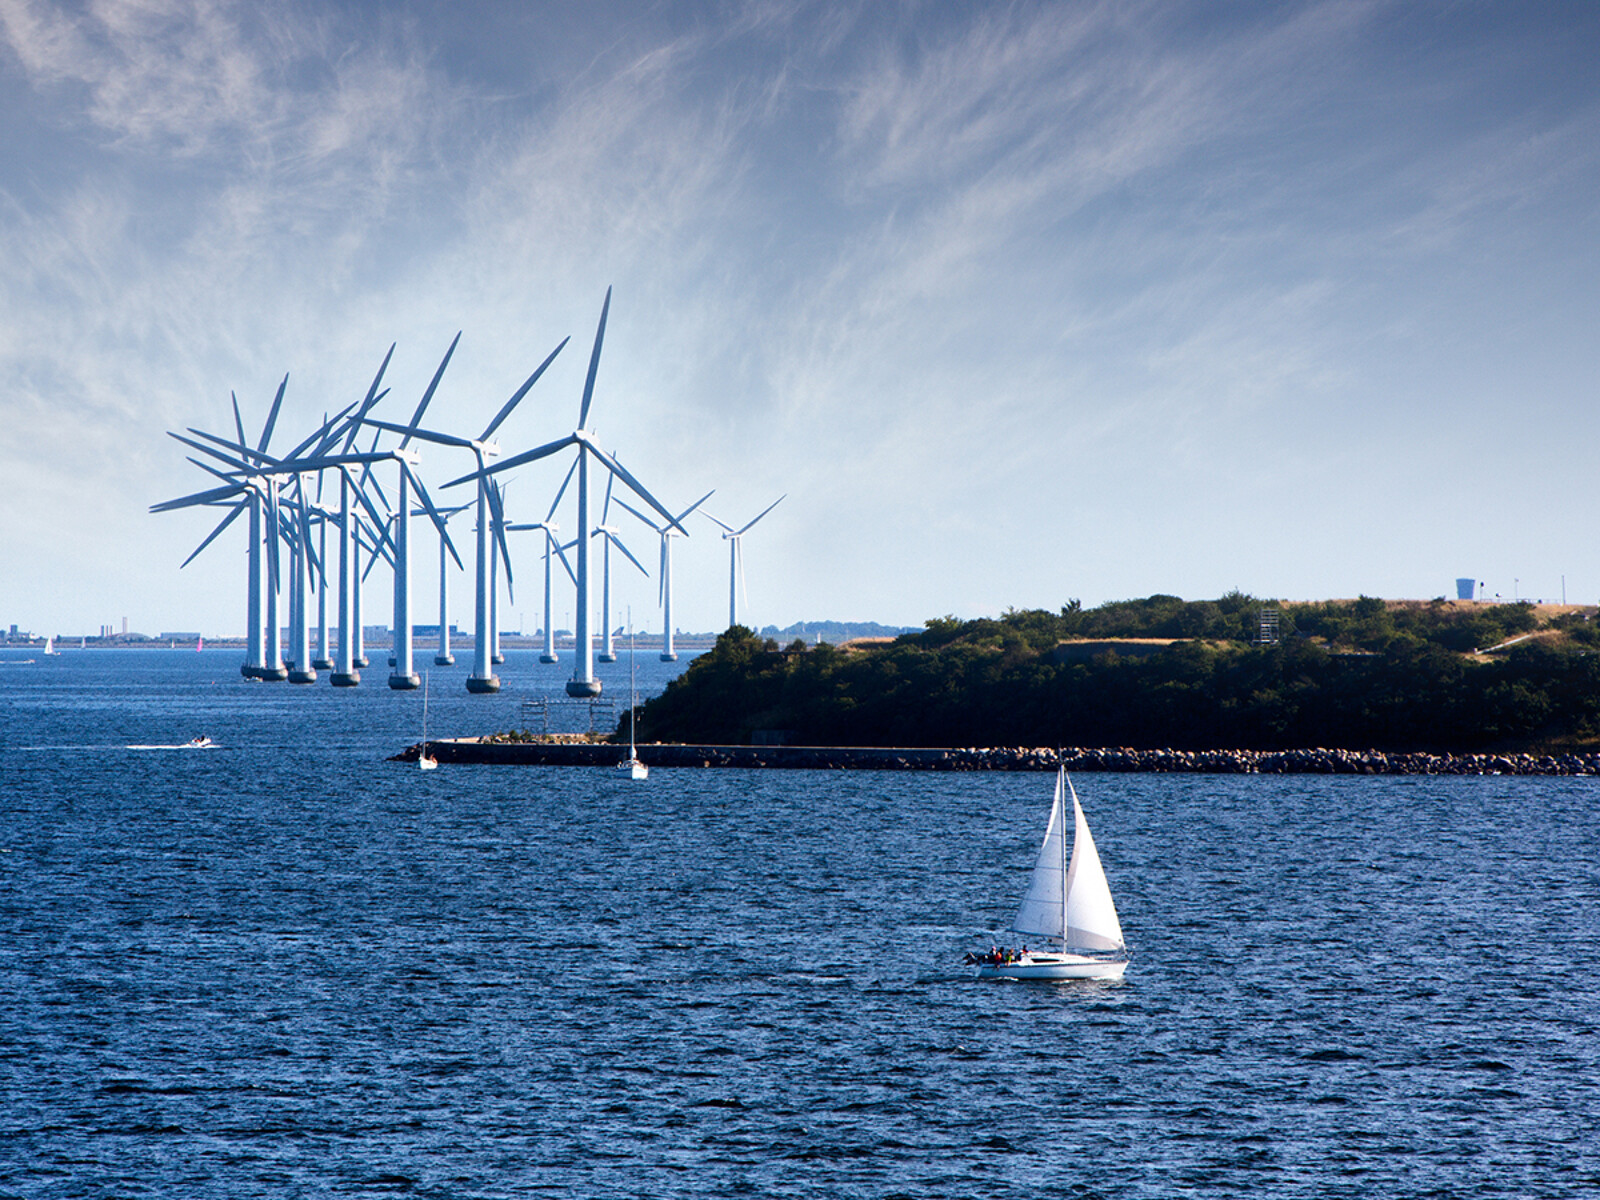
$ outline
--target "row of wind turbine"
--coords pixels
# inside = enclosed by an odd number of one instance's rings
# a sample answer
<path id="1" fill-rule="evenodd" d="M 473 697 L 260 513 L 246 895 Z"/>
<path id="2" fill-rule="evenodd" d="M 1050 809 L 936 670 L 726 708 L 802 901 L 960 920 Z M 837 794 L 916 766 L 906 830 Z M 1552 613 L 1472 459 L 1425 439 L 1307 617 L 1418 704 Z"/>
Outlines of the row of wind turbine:
<path id="1" fill-rule="evenodd" d="M 611 298 L 608 288 L 593 343 L 575 429 L 568 434 L 519 454 L 503 456 L 494 435 L 568 344 L 558 344 L 475 438 L 461 436 L 421 424 L 462 336 L 453 339 L 408 423 L 379 420 L 372 411 L 389 393 L 381 384 L 396 347 L 391 346 L 362 400 L 336 413 L 285 455 L 268 452 L 289 379 L 281 381 L 258 439 L 248 442 L 235 395 L 233 438 L 193 429 L 170 435 L 198 453 L 189 460 L 217 479 L 218 486 L 151 506 L 155 513 L 200 506 L 226 509 L 221 519 L 183 563 L 187 566 L 243 514 L 249 517 L 246 677 L 315 682 L 318 670 L 330 670 L 334 686 L 355 686 L 366 663 L 361 644 L 361 580 L 382 560 L 393 569 L 394 647 L 389 685 L 399 690 L 418 687 L 413 643 L 410 516 L 428 515 L 440 539 L 439 666 L 454 662 L 449 643 L 447 560 L 463 565 L 446 527 L 450 516 L 474 508 L 477 540 L 474 657 L 466 688 L 474 692 L 498 691 L 497 574 L 503 563 L 508 590 L 513 586 L 508 531 L 542 530 L 545 544 L 545 662 L 555 662 L 551 600 L 552 559 L 559 559 L 576 591 L 575 665 L 566 691 L 577 698 L 600 693 L 593 667 L 591 546 L 598 540 L 602 553 L 600 662 L 616 661 L 610 624 L 612 548 L 649 576 L 609 520 L 613 501 L 660 537 L 659 599 L 663 612 L 663 660 L 673 660 L 671 539 L 689 535 L 684 523 L 712 493 L 674 514 L 597 442 L 591 417 Z M 506 519 L 502 473 L 569 451 L 577 451 L 544 521 L 514 525 Z M 434 504 L 419 474 L 415 442 L 471 451 L 474 469 L 442 486 L 474 485 L 475 501 L 443 509 Z M 776 502 L 737 531 L 712 517 L 730 541 L 730 625 L 737 617 L 737 581 L 743 577 L 740 539 Z M 289 661 L 282 657 L 278 601 L 284 580 L 279 547 L 289 545 Z M 554 515 L 570 489 L 575 497 L 577 535 L 563 545 Z M 608 473 L 600 521 L 590 522 L 591 464 Z M 330 653 L 327 593 L 335 571 L 339 657 Z M 328 471 L 338 478 L 338 507 L 321 502 Z M 395 463 L 393 504 L 380 482 L 378 467 Z M 317 657 L 311 657 L 311 590 L 316 589 Z M 337 534 L 337 568 L 328 559 L 328 526 Z M 373 431 L 366 451 L 355 445 L 363 429 Z M 637 507 L 614 493 L 617 483 L 632 493 Z M 399 439 L 390 449 L 378 448 L 385 434 Z"/>

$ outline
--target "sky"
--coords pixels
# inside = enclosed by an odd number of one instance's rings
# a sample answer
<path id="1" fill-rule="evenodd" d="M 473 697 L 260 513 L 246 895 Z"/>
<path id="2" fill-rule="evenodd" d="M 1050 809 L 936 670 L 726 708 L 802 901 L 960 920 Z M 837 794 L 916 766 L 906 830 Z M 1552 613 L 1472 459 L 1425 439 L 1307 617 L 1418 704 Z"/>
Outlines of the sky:
<path id="1" fill-rule="evenodd" d="M 206 508 L 151 515 L 149 506 L 211 485 L 167 430 L 232 431 L 232 394 L 254 438 L 286 373 L 285 403 L 270 449 L 284 450 L 362 394 L 393 343 L 381 418 L 406 421 L 456 332 L 463 336 L 427 416 L 431 426 L 475 437 L 547 353 L 572 340 L 495 436 L 508 455 L 572 431 L 603 297 L 614 290 L 591 416 L 596 436 L 672 510 L 715 488 L 706 510 L 735 527 L 785 497 L 745 538 L 740 620 L 755 626 L 830 619 L 903 625 L 1151 595 L 1434 598 L 1474 575 L 1488 596 L 1600 602 L 1600 405 L 1600 6 L 1587 3 L 799 3 L 232 3 L 225 0 L 0 1 L 0 625 L 72 635 L 104 626 L 243 634 L 245 551 L 241 522 L 180 570 L 220 515 Z M 728 623 L 728 544 L 697 515 L 674 552 L 675 626 L 715 631 Z M 542 625 L 540 543 L 513 542 L 515 592 L 502 609 L 505 628 Z M 568 463 L 556 458 L 509 474 L 510 519 L 542 520 Z M 617 568 L 613 604 L 643 630 L 660 629 L 656 580 Z M 432 489 L 470 469 L 464 451 L 424 446 L 419 471 Z M 654 573 L 656 537 L 624 513 L 613 523 Z M 470 626 L 471 577 L 451 570 L 453 615 Z M 416 593 L 437 588 L 431 554 L 418 553 Z M 367 600 L 368 620 L 387 621 L 385 582 Z M 570 584 L 554 600 L 557 626 L 571 627 Z"/>

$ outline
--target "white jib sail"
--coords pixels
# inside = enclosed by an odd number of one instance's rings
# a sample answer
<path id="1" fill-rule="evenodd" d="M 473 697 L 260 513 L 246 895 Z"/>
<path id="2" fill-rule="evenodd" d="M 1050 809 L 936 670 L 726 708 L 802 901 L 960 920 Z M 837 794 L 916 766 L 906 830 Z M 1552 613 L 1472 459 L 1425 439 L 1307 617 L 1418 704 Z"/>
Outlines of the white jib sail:
<path id="1" fill-rule="evenodd" d="M 1072 796 L 1075 818 L 1074 844 L 1066 881 L 1066 941 L 1068 945 L 1092 949 L 1121 950 L 1125 945 L 1113 899 L 1096 847 L 1084 814 L 1073 789 Z"/>
<path id="2" fill-rule="evenodd" d="M 1118 951 L 1125 946 L 1111 893 L 1083 812 L 1073 790 L 1072 794 L 1075 825 L 1071 857 L 1063 873 L 1064 852 L 1065 794 L 1070 785 L 1062 771 L 1058 775 L 1048 828 L 1036 859 L 1030 883 L 1013 924 L 1013 931 L 1060 941 L 1065 947 Z"/>

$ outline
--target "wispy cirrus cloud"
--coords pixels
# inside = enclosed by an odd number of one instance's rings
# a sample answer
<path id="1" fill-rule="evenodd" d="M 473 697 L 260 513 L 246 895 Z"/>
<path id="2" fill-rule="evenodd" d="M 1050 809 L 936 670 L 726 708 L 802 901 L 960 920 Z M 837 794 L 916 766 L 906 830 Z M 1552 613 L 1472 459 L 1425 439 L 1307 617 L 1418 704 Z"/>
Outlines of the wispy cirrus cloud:
<path id="1" fill-rule="evenodd" d="M 1029 546 L 1041 523 L 1071 530 L 1081 567 L 1114 594 L 1139 585 L 1205 589 L 1222 569 L 1193 549 L 1210 528 L 1246 562 L 1216 586 L 1260 586 L 1279 560 L 1249 547 L 1261 528 L 1348 547 L 1335 487 L 1356 476 L 1389 501 L 1444 477 L 1444 449 L 1402 460 L 1424 423 L 1441 448 L 1464 422 L 1434 420 L 1439 369 L 1457 371 L 1452 413 L 1493 414 L 1499 381 L 1527 359 L 1476 276 L 1525 286 L 1519 337 L 1540 341 L 1539 369 L 1585 361 L 1550 332 L 1579 321 L 1596 122 L 1569 31 L 1536 21 L 1483 30 L 1380 0 L 1316 0 L 1270 8 L 1197 9 L 1168 3 L 974 6 L 754 2 L 513 12 L 491 5 L 390 10 L 149 1 L 64 7 L 0 0 L 1 86 L 20 101 L 0 117 L 42 149 L 0 163 L 0 418 L 38 431 L 41 447 L 0 446 L 0 465 L 30 493 L 71 494 L 53 460 L 89 445 L 118 456 L 118 503 L 132 512 L 193 482 L 160 428 L 231 420 L 229 388 L 256 411 L 290 369 L 286 429 L 361 390 L 391 339 L 400 342 L 389 381 L 413 402 L 455 330 L 467 330 L 436 411 L 475 430 L 562 335 L 575 341 L 504 434 L 543 438 L 571 417 L 603 288 L 617 283 L 597 410 L 608 442 L 684 502 L 713 485 L 730 513 L 796 493 L 766 529 L 797 606 L 843 616 L 817 579 L 849 580 L 854 614 L 899 619 L 1056 597 L 1058 569 Z M 1277 517 L 1273 489 L 1300 486 L 1298 518 Z M 0 528 L 26 518 L 16 490 L 0 502 Z M 177 519 L 144 536 L 187 537 Z M 954 537 L 963 555 L 930 572 Z M 894 541 L 860 531 L 863 511 Z M 1571 80 L 1544 88 L 1553 61 Z"/>

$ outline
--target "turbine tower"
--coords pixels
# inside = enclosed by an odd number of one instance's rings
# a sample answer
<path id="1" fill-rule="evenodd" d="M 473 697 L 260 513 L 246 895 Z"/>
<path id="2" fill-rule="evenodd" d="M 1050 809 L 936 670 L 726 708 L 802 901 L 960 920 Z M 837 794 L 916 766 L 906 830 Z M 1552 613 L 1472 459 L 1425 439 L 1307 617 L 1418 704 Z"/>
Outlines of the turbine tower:
<path id="1" fill-rule="evenodd" d="M 503 460 L 492 467 L 480 466 L 479 472 L 450 481 L 442 486 L 455 486 L 550 456 L 569 447 L 577 447 L 577 613 L 575 625 L 575 671 L 565 688 L 570 696 L 584 698 L 600 694 L 601 682 L 594 677 L 590 608 L 588 469 L 591 456 L 624 483 L 669 523 L 677 525 L 676 519 L 621 465 L 598 446 L 589 427 L 589 416 L 611 297 L 608 287 L 600 318 L 585 383 L 577 428 L 565 437 Z"/>
<path id="2" fill-rule="evenodd" d="M 182 565 L 187 566 L 243 512 L 249 513 L 247 624 L 247 660 L 240 670 L 247 678 L 284 679 L 287 675 L 278 656 L 276 600 L 278 545 L 281 533 L 278 506 L 280 480 L 295 474 L 301 454 L 314 446 L 313 454 L 322 453 L 332 439 L 329 430 L 355 406 L 347 407 L 280 460 L 265 453 L 281 408 L 288 375 L 280 384 L 257 446 L 253 451 L 246 442 L 236 396 L 232 396 L 237 440 L 226 439 L 190 427 L 192 437 L 169 433 L 176 440 L 224 464 L 225 471 L 191 456 L 189 461 L 223 481 L 220 487 L 151 506 L 152 513 L 200 505 L 228 505 L 229 511 Z M 267 618 L 271 633 L 264 640 L 262 625 L 262 586 L 270 586 Z M 267 550 L 265 571 L 262 550 Z"/>
<path id="3" fill-rule="evenodd" d="M 652 520 L 618 497 L 617 503 L 657 533 L 660 539 L 660 560 L 658 598 L 663 614 L 663 643 L 659 661 L 668 662 L 676 661 L 672 615 L 671 560 L 670 544 L 672 538 L 677 536 L 671 524 L 657 526 Z M 715 492 L 709 492 L 677 516 L 676 520 L 680 523 L 690 515 Z"/>
<path id="4" fill-rule="evenodd" d="M 737 604 L 738 588 L 743 577 L 742 554 L 742 536 L 785 498 L 784 494 L 742 527 L 736 530 L 707 512 L 703 514 L 724 530 L 722 537 L 730 543 L 730 605 L 729 628 L 737 624 Z"/>
<path id="5" fill-rule="evenodd" d="M 512 396 L 476 440 L 418 427 L 425 404 L 421 406 L 409 425 L 403 427 L 362 417 L 363 423 L 402 435 L 402 447 L 414 438 L 439 444 L 471 449 L 479 470 L 455 482 L 478 480 L 476 503 L 477 563 L 474 666 L 466 682 L 467 691 L 474 693 L 491 693 L 499 690 L 500 680 L 492 671 L 493 637 L 491 606 L 493 600 L 491 574 L 493 565 L 490 539 L 498 530 L 499 516 L 491 523 L 491 506 L 498 508 L 497 497 L 491 499 L 486 459 L 499 455 L 499 446 L 489 439 L 550 365 L 569 339 L 564 339 Z"/>
<path id="6" fill-rule="evenodd" d="M 439 543 L 439 647 L 434 659 L 434 665 L 445 666 L 454 665 L 455 659 L 451 651 L 449 631 L 448 568 L 448 555 L 453 552 L 445 538 L 441 536 Z M 462 505 L 451 508 L 436 510 L 447 525 L 451 517 L 465 510 L 469 506 Z M 412 515 L 423 515 L 424 509 L 414 509 Z"/>
<path id="7" fill-rule="evenodd" d="M 613 546 L 625 556 L 648 579 L 648 572 L 620 539 L 619 532 L 616 528 L 607 524 L 615 476 L 608 476 L 601 521 L 593 530 L 591 536 L 603 538 L 602 547 L 602 604 L 601 608 L 602 646 L 598 661 L 607 664 L 617 662 L 617 657 L 614 648 L 610 616 L 611 578 L 611 550 Z"/>
<path id="8" fill-rule="evenodd" d="M 576 584 L 576 575 L 558 538 L 559 526 L 549 519 L 539 522 L 507 525 L 507 532 L 540 531 L 544 532 L 544 581 L 543 648 L 540 659 L 543 664 L 553 664 L 559 661 L 554 645 L 552 591 L 552 553 L 559 557 L 570 579 Z"/>

